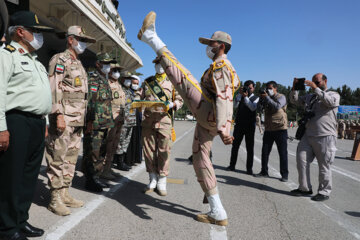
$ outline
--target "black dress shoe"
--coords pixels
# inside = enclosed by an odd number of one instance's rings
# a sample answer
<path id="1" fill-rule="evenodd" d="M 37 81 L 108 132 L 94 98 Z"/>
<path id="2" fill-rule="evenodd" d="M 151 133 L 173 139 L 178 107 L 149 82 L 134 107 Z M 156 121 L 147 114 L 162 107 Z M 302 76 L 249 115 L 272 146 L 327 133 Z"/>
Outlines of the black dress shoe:
<path id="1" fill-rule="evenodd" d="M 312 190 L 306 191 L 304 191 L 299 189 L 295 189 L 289 192 L 294 196 L 307 196 L 313 194 Z"/>
<path id="2" fill-rule="evenodd" d="M 263 177 L 269 177 L 269 174 L 267 173 L 261 172 L 257 174 L 252 175 L 255 177 L 260 177 L 258 178 Z"/>
<path id="3" fill-rule="evenodd" d="M 86 181 L 85 185 L 85 189 L 92 192 L 102 192 L 103 190 L 102 186 L 97 183 L 93 180 L 93 178 L 89 177 L 91 178 L 87 178 Z"/>
<path id="4" fill-rule="evenodd" d="M 27 221 L 25 225 L 21 230 L 21 232 L 27 237 L 39 237 L 43 235 L 44 234 L 44 230 L 43 230 L 39 228 L 37 228 L 31 225 L 30 225 Z"/>
<path id="5" fill-rule="evenodd" d="M 28 238 L 21 232 L 16 232 L 11 235 L 4 236 L 0 236 L 0 239 L 3 240 L 28 240 Z"/>
<path id="6" fill-rule="evenodd" d="M 323 195 L 318 193 L 318 194 L 312 197 L 311 200 L 316 201 L 324 201 L 329 199 L 329 196 Z"/>
<path id="7" fill-rule="evenodd" d="M 288 178 L 287 177 L 283 177 L 279 179 L 281 182 L 288 182 Z"/>
<path id="8" fill-rule="evenodd" d="M 123 162 L 119 162 L 117 168 L 118 169 L 124 171 L 128 171 L 132 168 L 130 167 L 125 163 Z"/>
<path id="9" fill-rule="evenodd" d="M 228 171 L 235 171 L 235 167 L 230 165 L 231 166 L 229 166 L 225 169 Z"/>
<path id="10" fill-rule="evenodd" d="M 95 177 L 92 177 L 94 182 L 98 185 L 102 187 L 103 188 L 109 188 L 109 185 L 101 181 L 99 177 L 95 176 L 97 177 L 93 176 Z"/>

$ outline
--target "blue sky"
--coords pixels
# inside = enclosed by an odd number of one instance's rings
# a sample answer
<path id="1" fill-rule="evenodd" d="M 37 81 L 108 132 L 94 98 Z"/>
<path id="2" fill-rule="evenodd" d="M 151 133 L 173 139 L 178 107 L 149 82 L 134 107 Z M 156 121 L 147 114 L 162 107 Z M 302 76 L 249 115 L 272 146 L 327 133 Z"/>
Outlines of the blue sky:
<path id="1" fill-rule="evenodd" d="M 209 37 L 217 30 L 228 32 L 232 37 L 233 44 L 228 56 L 242 81 L 250 79 L 262 82 L 273 80 L 284 85 L 291 85 L 294 77 L 305 77 L 311 80 L 312 75 L 318 72 L 324 72 L 328 77 L 328 85 L 336 88 L 345 84 L 354 89 L 360 86 L 360 0 L 265 0 L 199 1 L 194 0 L 170 1 L 160 0 L 156 1 L 120 1 L 118 10 L 126 28 L 128 41 L 131 42 L 136 52 L 142 59 L 144 67 L 137 69 L 143 74 L 142 79 L 154 74 L 154 67 L 151 61 L 155 58 L 155 54 L 150 47 L 138 40 L 136 36 L 144 18 L 151 9 L 157 13 L 156 27 L 159 36 L 184 66 L 199 80 L 204 70 L 212 63 L 205 53 L 205 46 L 198 42 L 199 37 Z"/>

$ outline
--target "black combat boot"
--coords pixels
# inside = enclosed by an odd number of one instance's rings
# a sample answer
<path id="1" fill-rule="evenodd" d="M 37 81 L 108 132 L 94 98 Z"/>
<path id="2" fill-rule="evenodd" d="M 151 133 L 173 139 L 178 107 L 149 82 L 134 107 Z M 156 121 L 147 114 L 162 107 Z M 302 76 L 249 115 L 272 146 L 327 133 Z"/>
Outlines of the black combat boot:
<path id="1" fill-rule="evenodd" d="M 117 156 L 120 156 L 118 157 L 117 168 L 119 170 L 126 171 L 128 171 L 132 168 L 128 166 L 124 161 L 124 156 L 126 155 L 122 154 Z"/>

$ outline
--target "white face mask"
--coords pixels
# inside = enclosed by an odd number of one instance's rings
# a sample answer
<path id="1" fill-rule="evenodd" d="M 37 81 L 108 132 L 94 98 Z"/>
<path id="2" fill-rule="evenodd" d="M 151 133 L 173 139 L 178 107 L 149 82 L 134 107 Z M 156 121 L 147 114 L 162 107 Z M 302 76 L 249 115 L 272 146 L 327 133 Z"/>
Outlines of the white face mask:
<path id="1" fill-rule="evenodd" d="M 102 71 L 104 74 L 108 74 L 109 73 L 111 69 L 110 68 L 110 64 L 104 64 L 102 67 Z"/>
<path id="2" fill-rule="evenodd" d="M 77 54 L 82 54 L 85 50 L 87 46 L 88 45 L 84 42 L 78 41 L 78 43 L 75 47 L 73 43 L 72 47 Z"/>
<path id="3" fill-rule="evenodd" d="M 138 84 L 132 84 L 131 88 L 135 91 L 138 90 L 139 86 Z"/>
<path id="4" fill-rule="evenodd" d="M 117 79 L 119 78 L 121 74 L 119 73 L 121 72 L 116 71 L 112 73 L 112 78 Z"/>
<path id="5" fill-rule="evenodd" d="M 268 94 L 270 97 L 274 95 L 274 93 L 273 89 L 268 89 L 267 92 L 268 90 Z"/>
<path id="6" fill-rule="evenodd" d="M 29 40 L 23 39 L 26 41 L 36 50 L 40 49 L 42 46 L 44 41 L 43 40 L 43 34 L 41 33 L 33 33 L 33 40 L 31 41 L 27 41 Z"/>
<path id="7" fill-rule="evenodd" d="M 160 65 L 162 64 L 155 64 L 155 69 L 157 74 L 163 74 L 164 72 L 164 70 L 162 66 Z"/>
<path id="8" fill-rule="evenodd" d="M 4 42 L 0 47 L 0 49 L 4 49 L 6 45 L 5 44 Z"/>
<path id="9" fill-rule="evenodd" d="M 126 79 L 124 82 L 124 86 L 129 87 L 130 87 L 131 83 L 131 80 L 130 79 Z"/>
<path id="10" fill-rule="evenodd" d="M 215 47 L 207 46 L 206 49 L 206 54 L 212 61 L 213 59 L 215 55 L 216 54 L 212 51 L 214 48 Z"/>

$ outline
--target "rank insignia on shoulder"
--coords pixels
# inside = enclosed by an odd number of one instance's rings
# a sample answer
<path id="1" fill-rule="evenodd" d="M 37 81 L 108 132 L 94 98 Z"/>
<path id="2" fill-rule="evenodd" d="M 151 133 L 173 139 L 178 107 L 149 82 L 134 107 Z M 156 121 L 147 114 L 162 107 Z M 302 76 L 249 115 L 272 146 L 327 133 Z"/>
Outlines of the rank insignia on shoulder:
<path id="1" fill-rule="evenodd" d="M 93 92 L 97 92 L 98 88 L 98 86 L 96 85 L 91 85 L 90 87 L 90 91 Z"/>
<path id="2" fill-rule="evenodd" d="M 4 49 L 12 53 L 13 52 L 16 50 L 12 45 L 7 45 Z"/>
<path id="3" fill-rule="evenodd" d="M 55 72 L 62 73 L 64 73 L 65 67 L 65 66 L 60 64 L 56 64 L 55 68 Z"/>

